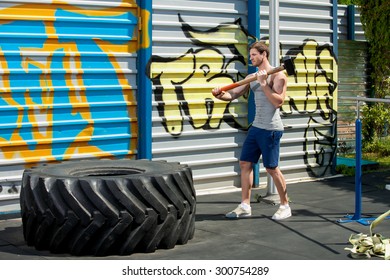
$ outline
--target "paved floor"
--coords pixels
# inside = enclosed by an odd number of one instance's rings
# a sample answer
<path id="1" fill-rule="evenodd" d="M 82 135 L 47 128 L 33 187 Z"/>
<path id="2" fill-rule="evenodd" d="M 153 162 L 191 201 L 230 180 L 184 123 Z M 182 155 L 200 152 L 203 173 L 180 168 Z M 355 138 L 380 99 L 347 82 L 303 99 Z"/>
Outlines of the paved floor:
<path id="1" fill-rule="evenodd" d="M 93 260 L 100 259 L 109 260 L 169 260 L 346 260 L 351 259 L 348 253 L 344 248 L 352 247 L 347 240 L 352 233 L 369 233 L 369 227 L 355 221 L 344 223 L 337 222 L 347 214 L 355 214 L 356 201 L 354 177 L 336 177 L 312 182 L 303 182 L 287 185 L 294 216 L 281 222 L 273 221 L 270 217 L 277 210 L 277 206 L 263 202 L 257 203 L 253 198 L 252 207 L 252 217 L 238 220 L 226 220 L 223 215 L 237 206 L 241 194 L 239 190 L 235 192 L 201 195 L 197 196 L 196 228 L 194 238 L 184 245 L 176 245 L 173 249 L 165 250 L 158 250 L 153 253 L 143 254 L 139 253 L 126 256 L 88 257 L 76 257 L 69 255 L 59 255 L 44 251 L 39 251 L 25 244 L 22 232 L 22 224 L 19 214 L 0 216 L 0 260 L 88 259 Z M 390 172 L 378 171 L 369 173 L 363 175 L 361 209 L 361 217 L 376 217 L 390 209 L 390 191 L 385 189 L 385 185 L 390 183 Z M 386 237 L 390 237 L 390 220 L 385 220 L 375 228 L 375 232 L 380 233 Z M 255 189 L 252 194 L 265 195 L 267 189 Z"/>

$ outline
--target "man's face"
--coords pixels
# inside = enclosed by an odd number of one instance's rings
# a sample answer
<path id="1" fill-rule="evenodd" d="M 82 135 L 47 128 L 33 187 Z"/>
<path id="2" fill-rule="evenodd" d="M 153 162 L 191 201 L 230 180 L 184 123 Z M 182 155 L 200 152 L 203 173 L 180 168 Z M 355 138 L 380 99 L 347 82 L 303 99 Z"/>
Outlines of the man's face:
<path id="1" fill-rule="evenodd" d="M 250 58 L 251 62 L 254 67 L 258 67 L 262 64 L 264 57 L 266 53 L 267 52 L 260 53 L 257 49 L 253 48 L 250 51 Z"/>

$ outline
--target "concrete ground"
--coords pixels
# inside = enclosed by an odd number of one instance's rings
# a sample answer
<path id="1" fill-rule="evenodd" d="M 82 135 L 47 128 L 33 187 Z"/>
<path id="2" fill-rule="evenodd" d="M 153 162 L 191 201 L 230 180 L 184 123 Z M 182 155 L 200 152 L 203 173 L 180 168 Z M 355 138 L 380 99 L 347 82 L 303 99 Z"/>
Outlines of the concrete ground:
<path id="1" fill-rule="evenodd" d="M 348 240 L 351 234 L 360 233 L 369 234 L 369 226 L 363 225 L 356 218 L 349 222 L 339 223 L 339 219 L 346 221 L 345 215 L 349 214 L 354 215 L 356 206 L 355 177 L 334 177 L 322 180 L 289 184 L 288 191 L 291 202 L 293 217 L 280 222 L 270 219 L 278 206 L 263 202 L 258 203 L 253 197 L 257 194 L 263 197 L 266 193 L 266 189 L 260 188 L 254 189 L 252 197 L 252 217 L 238 220 L 227 220 L 223 215 L 237 206 L 240 196 L 240 190 L 223 193 L 197 195 L 197 207 L 194 238 L 184 245 L 176 245 L 173 249 L 165 250 L 158 249 L 153 253 L 138 253 L 126 256 L 94 257 L 90 256 L 78 257 L 65 254 L 52 254 L 47 251 L 39 251 L 32 247 L 27 246 L 23 238 L 22 223 L 19 213 L 4 215 L 0 215 L 0 260 L 115 260 L 350 260 L 349 252 L 344 249 L 352 247 Z M 390 209 L 390 191 L 385 188 L 386 184 L 390 184 L 390 171 L 377 171 L 363 174 L 361 209 L 361 218 L 371 217 L 375 218 Z M 390 237 L 390 220 L 385 220 L 373 230 L 387 237 Z"/>

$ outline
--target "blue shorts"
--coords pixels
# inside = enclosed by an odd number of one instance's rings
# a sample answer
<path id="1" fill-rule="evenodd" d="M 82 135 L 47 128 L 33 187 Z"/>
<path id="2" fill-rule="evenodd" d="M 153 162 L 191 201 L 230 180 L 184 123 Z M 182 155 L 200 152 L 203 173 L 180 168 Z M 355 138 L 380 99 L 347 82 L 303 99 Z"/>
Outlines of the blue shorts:
<path id="1" fill-rule="evenodd" d="M 272 131 L 258 128 L 252 126 L 249 130 L 245 141 L 244 142 L 240 158 L 241 161 L 245 161 L 255 163 L 259 161 L 261 154 L 262 158 L 263 164 L 265 168 L 275 168 L 278 166 L 280 151 L 280 140 L 283 134 L 283 131 Z"/>

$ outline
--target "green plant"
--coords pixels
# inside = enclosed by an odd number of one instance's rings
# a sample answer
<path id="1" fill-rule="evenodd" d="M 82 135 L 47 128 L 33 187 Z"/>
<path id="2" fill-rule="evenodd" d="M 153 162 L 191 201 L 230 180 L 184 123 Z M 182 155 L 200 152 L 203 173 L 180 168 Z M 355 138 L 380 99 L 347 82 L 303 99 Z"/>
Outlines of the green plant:
<path id="1" fill-rule="evenodd" d="M 389 129 L 388 125 L 390 113 L 390 109 L 388 104 L 380 103 L 373 104 L 367 104 L 362 107 L 362 131 L 364 144 L 370 143 L 375 139 L 377 139 L 384 135 L 387 135 Z"/>
<path id="2" fill-rule="evenodd" d="M 390 16 L 389 18 L 390 10 L 390 6 L 387 0 L 355 0 L 350 2 L 358 6 L 359 6 L 360 16 L 365 36 L 369 44 L 370 62 L 372 66 L 372 71 L 371 76 L 375 93 L 375 97 L 380 98 L 390 94 L 390 68 L 389 64 L 390 58 L 390 52 L 389 48 L 390 42 Z"/>
<path id="3" fill-rule="evenodd" d="M 337 165 L 336 168 L 336 173 L 345 175 L 346 176 L 354 176 L 355 174 L 355 168 L 353 167 L 348 166 L 343 164 L 339 165 Z"/>
<path id="4" fill-rule="evenodd" d="M 390 156 L 390 139 L 389 137 L 385 137 L 383 138 L 375 138 L 370 142 L 366 142 L 363 148 L 363 153 L 369 153 L 376 154 L 378 158 L 379 157 L 386 157 Z"/>

